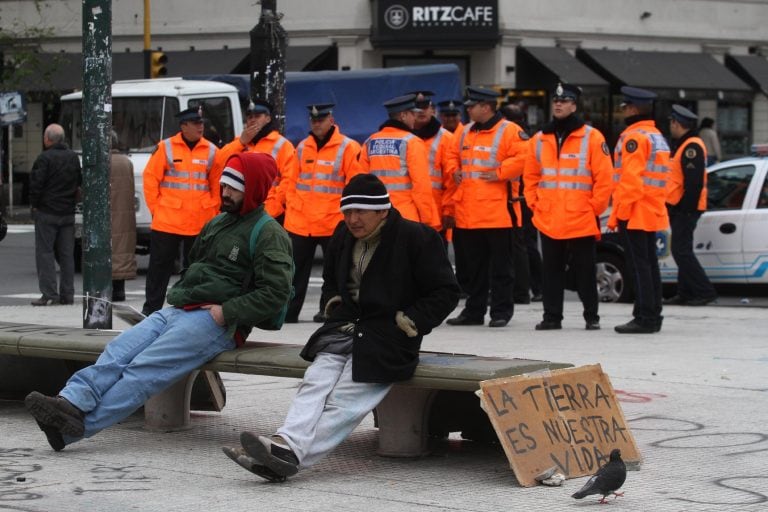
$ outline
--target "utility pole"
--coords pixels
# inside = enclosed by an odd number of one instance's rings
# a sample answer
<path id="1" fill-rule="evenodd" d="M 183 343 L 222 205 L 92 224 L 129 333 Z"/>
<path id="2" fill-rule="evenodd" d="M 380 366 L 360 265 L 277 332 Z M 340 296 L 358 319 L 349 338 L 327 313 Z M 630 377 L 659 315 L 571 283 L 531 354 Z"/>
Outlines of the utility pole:
<path id="1" fill-rule="evenodd" d="M 112 291 L 110 181 L 109 176 L 112 118 L 112 100 L 111 96 L 112 62 L 111 0 L 83 0 L 83 99 L 82 103 L 83 135 L 83 223 L 84 227 L 83 240 L 83 328 L 111 329 L 112 325 L 111 295 Z"/>
<path id="2" fill-rule="evenodd" d="M 287 42 L 287 34 L 279 22 L 283 15 L 276 13 L 276 0 L 261 0 L 262 11 L 259 22 L 250 32 L 251 86 L 251 97 L 267 100 L 273 105 L 272 117 L 279 132 L 283 133 L 285 122 L 285 57 Z"/>
<path id="3" fill-rule="evenodd" d="M 144 11 L 143 20 L 143 46 L 144 68 L 144 78 L 147 79 L 151 77 L 151 23 L 150 0 L 143 0 Z"/>

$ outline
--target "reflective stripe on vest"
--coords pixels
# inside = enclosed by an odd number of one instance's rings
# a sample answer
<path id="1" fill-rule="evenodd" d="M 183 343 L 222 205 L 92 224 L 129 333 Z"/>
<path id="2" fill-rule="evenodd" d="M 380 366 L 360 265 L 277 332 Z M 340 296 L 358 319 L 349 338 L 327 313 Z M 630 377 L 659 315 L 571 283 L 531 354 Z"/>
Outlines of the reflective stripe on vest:
<path id="1" fill-rule="evenodd" d="M 541 176 L 557 176 L 592 177 L 591 173 L 587 168 L 587 164 L 589 141 L 590 134 L 593 128 L 585 124 L 585 132 L 580 144 L 579 153 L 574 154 L 568 153 L 559 155 L 559 159 L 578 159 L 578 166 L 575 168 L 557 168 L 541 167 Z M 538 187 L 546 189 L 556 189 L 554 188 L 577 190 L 592 190 L 592 184 L 568 181 L 557 180 L 555 181 L 540 181 Z M 537 134 L 535 153 L 536 159 L 540 166 L 542 165 L 543 133 Z"/>
<path id="2" fill-rule="evenodd" d="M 186 190 L 209 191 L 209 186 L 206 184 L 194 184 L 174 182 L 166 182 L 164 181 L 160 183 L 160 188 L 179 189 Z"/>
<path id="3" fill-rule="evenodd" d="M 190 177 L 193 179 L 206 180 L 212 166 L 216 150 L 216 146 L 209 142 L 209 154 L 207 159 L 205 172 L 200 172 L 185 170 L 177 170 L 174 165 L 171 138 L 163 140 L 165 147 L 167 168 L 164 172 L 164 177 L 185 178 Z M 162 182 L 160 186 L 164 188 L 204 190 L 206 191 L 210 190 L 208 184 L 190 186 L 186 184 L 178 183 L 170 183 Z"/>
<path id="4" fill-rule="evenodd" d="M 299 180 L 305 180 L 318 179 L 337 182 L 343 186 L 337 187 L 316 184 L 311 186 L 305 183 L 297 182 L 296 189 L 302 191 L 335 194 L 342 194 L 344 180 L 340 174 L 344 152 L 351 139 L 344 136 L 341 144 L 337 152 L 335 160 L 332 162 L 322 161 L 323 165 L 331 164 L 332 168 L 331 173 L 317 173 L 305 172 L 299 174 Z M 303 140 L 297 148 L 297 152 L 300 166 L 302 162 L 302 155 L 305 144 Z M 317 159 L 317 163 L 322 162 Z"/>
<path id="5" fill-rule="evenodd" d="M 474 158 L 470 160 L 466 159 L 461 159 L 461 164 L 462 168 L 468 166 L 484 168 L 491 170 L 496 169 L 501 165 L 497 158 L 500 142 L 506 127 L 511 124 L 510 121 L 502 120 L 500 125 L 496 132 L 491 147 L 482 149 L 487 149 L 489 153 L 488 159 Z M 463 146 L 464 140 L 474 122 L 466 127 L 462 133 L 459 145 L 460 151 Z"/>

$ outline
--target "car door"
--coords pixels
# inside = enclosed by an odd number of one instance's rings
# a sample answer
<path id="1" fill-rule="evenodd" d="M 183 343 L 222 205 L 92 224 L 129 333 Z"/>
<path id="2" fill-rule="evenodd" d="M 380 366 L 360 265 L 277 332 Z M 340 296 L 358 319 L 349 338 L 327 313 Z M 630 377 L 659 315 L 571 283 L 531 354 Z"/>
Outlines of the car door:
<path id="1" fill-rule="evenodd" d="M 742 250 L 742 245 L 748 206 L 747 201 L 752 180 L 756 172 L 756 165 L 741 161 L 730 165 L 724 164 L 712 169 L 708 174 L 708 210 L 702 216 L 694 233 L 694 252 L 712 283 L 746 283 L 746 268 Z"/>
<path id="2" fill-rule="evenodd" d="M 753 187 L 748 196 L 749 208 L 745 211 L 743 242 L 743 254 L 745 265 L 746 281 L 751 284 L 768 284 L 768 160 L 764 159 L 761 167 L 753 179 Z"/>

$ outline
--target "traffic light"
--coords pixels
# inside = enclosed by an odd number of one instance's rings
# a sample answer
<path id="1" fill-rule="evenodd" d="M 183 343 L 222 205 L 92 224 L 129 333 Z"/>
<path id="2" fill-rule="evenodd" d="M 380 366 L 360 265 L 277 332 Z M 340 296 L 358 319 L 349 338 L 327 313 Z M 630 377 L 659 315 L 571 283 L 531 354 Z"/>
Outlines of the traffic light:
<path id="1" fill-rule="evenodd" d="M 162 77 L 167 75 L 167 71 L 166 64 L 168 59 L 165 53 L 160 51 L 152 51 L 150 58 L 150 77 L 155 78 Z"/>

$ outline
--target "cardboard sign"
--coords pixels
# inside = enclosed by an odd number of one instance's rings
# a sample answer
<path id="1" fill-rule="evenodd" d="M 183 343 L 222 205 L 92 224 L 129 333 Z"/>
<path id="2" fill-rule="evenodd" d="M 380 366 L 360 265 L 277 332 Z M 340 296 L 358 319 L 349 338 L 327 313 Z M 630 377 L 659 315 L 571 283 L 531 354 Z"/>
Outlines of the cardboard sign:
<path id="1" fill-rule="evenodd" d="M 537 485 L 536 478 L 552 469 L 570 478 L 594 474 L 600 466 L 606 464 L 611 449 L 620 448 L 624 461 L 640 463 L 641 457 L 609 380 L 599 364 L 553 371 L 545 374 L 494 379 L 481 382 L 481 402 L 501 442 L 511 466 L 520 484 L 526 487 Z"/>

